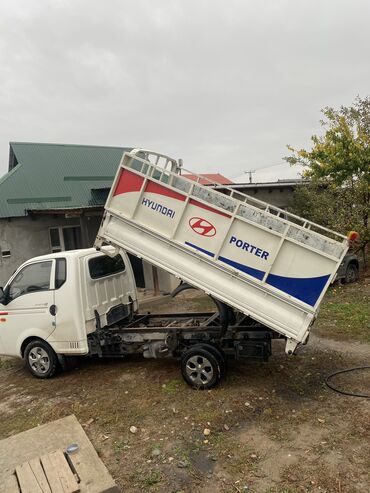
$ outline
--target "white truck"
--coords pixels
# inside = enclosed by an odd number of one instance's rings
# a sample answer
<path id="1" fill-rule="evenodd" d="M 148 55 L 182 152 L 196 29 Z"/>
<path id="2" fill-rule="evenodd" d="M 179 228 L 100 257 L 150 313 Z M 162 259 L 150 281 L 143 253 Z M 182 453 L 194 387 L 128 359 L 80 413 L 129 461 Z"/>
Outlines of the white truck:
<path id="1" fill-rule="evenodd" d="M 321 301 L 347 251 L 349 240 L 344 236 L 231 189 L 225 194 L 200 183 L 200 176 L 194 181 L 182 176 L 182 163 L 161 154 L 139 149 L 124 154 L 108 197 L 102 222 L 93 248 L 47 255 L 29 260 L 20 267 L 0 292 L 0 354 L 22 357 L 33 375 L 42 378 L 52 377 L 58 368 L 65 367 L 70 357 L 91 355 L 118 357 L 140 352 L 147 358 L 180 357 L 184 381 L 197 388 L 208 389 L 217 384 L 224 374 L 227 358 L 249 358 L 267 361 L 271 353 L 271 340 L 278 337 L 286 339 L 286 354 L 292 354 L 298 345 L 306 343 Z M 198 288 L 213 298 L 217 309 L 214 313 L 146 314 L 139 312 L 137 293 L 127 251 L 176 276 L 181 282 L 174 295 L 187 288 Z"/>

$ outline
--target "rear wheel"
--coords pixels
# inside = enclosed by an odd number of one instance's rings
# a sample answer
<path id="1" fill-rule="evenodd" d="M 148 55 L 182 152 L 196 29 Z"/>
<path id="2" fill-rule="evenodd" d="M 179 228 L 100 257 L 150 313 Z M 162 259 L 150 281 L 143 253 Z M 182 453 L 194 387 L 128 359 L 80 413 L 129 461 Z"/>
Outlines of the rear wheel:
<path id="1" fill-rule="evenodd" d="M 344 279 L 345 283 L 350 283 L 355 282 L 358 280 L 359 276 L 359 271 L 356 265 L 352 263 L 347 266 L 345 277 Z"/>
<path id="2" fill-rule="evenodd" d="M 216 358 L 220 368 L 221 377 L 222 379 L 225 375 L 227 370 L 227 362 L 224 354 L 221 349 L 214 345 L 205 343 L 201 343 L 194 346 L 192 347 L 194 348 L 198 348 L 198 347 L 206 350 L 212 353 L 215 357 Z"/>
<path id="3" fill-rule="evenodd" d="M 27 366 L 32 375 L 38 378 L 50 378 L 56 374 L 58 363 L 56 355 L 53 349 L 44 341 L 40 339 L 37 339 L 30 342 L 26 347 L 24 355 Z"/>
<path id="4" fill-rule="evenodd" d="M 206 390 L 216 386 L 219 382 L 222 375 L 219 361 L 215 353 L 203 348 L 200 344 L 189 349 L 182 355 L 181 362 L 181 369 L 184 380 L 192 387 L 201 390 Z"/>

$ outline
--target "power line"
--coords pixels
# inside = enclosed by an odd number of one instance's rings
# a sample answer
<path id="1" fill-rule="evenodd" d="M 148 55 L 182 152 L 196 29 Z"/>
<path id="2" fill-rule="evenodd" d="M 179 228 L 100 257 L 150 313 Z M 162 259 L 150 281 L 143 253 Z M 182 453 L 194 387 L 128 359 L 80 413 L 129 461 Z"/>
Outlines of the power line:
<path id="1" fill-rule="evenodd" d="M 271 167 L 280 166 L 284 164 L 289 164 L 286 162 L 280 162 L 282 163 L 271 164 L 273 165 L 268 165 L 258 168 L 256 168 L 256 171 L 258 171 L 262 169 L 270 168 Z"/>
<path id="2" fill-rule="evenodd" d="M 251 179 L 251 173 L 254 173 L 267 168 L 279 166 L 286 164 L 289 164 L 285 162 L 280 162 L 282 163 L 278 163 L 270 165 L 266 165 L 262 167 L 258 168 L 253 169 L 255 170 L 246 170 L 241 173 L 247 174 L 249 175 L 249 179 Z M 241 176 L 239 175 L 235 175 L 234 178 Z"/>

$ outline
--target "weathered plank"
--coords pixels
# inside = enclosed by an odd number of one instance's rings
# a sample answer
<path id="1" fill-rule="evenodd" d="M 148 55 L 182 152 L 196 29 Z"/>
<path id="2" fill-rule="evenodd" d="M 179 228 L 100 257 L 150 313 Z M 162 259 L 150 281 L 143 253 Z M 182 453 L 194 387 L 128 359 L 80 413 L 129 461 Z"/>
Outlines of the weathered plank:
<path id="1" fill-rule="evenodd" d="M 0 441 L 0 492 L 4 493 L 3 486 L 6 478 L 13 473 L 18 464 L 29 461 L 39 454 L 36 452 L 41 450 L 44 455 L 59 449 L 66 450 L 71 443 L 78 443 L 80 450 L 69 457 L 80 479 L 79 485 L 81 493 L 119 493 L 120 491 L 89 440 L 85 432 L 74 416 L 69 416 L 53 422 L 48 423 L 7 438 Z"/>
<path id="2" fill-rule="evenodd" d="M 0 485 L 0 492 L 7 493 L 20 493 L 20 491 L 17 479 L 15 475 L 16 474 L 11 474 L 5 479 L 4 484 Z"/>
<path id="3" fill-rule="evenodd" d="M 48 454 L 41 457 L 40 460 L 50 487 L 52 493 L 64 493 L 62 485 L 59 478 L 58 472 L 55 468 L 50 456 L 52 454 Z"/>
<path id="4" fill-rule="evenodd" d="M 41 465 L 40 458 L 35 458 L 31 460 L 30 459 L 29 464 L 43 493 L 52 493 L 50 488 L 44 471 Z"/>
<path id="5" fill-rule="evenodd" d="M 16 467 L 16 474 L 20 487 L 21 493 L 43 493 L 31 468 L 28 462 L 26 462 Z"/>
<path id="6" fill-rule="evenodd" d="M 60 449 L 50 454 L 50 459 L 54 467 L 58 471 L 58 475 L 62 486 L 65 493 L 79 493 L 80 489 L 74 475 L 71 470 L 62 450 Z"/>

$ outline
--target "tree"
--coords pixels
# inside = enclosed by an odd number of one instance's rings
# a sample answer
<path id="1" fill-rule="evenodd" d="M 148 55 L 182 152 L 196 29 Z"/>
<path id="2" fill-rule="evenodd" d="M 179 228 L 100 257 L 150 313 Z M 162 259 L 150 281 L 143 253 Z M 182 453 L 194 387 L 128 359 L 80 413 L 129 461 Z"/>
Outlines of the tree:
<path id="1" fill-rule="evenodd" d="M 357 230 L 360 234 L 361 247 L 365 250 L 365 246 L 370 242 L 369 226 L 370 208 L 370 97 L 361 98 L 358 96 L 352 106 L 348 107 L 341 106 L 338 111 L 328 106 L 322 110 L 325 119 L 321 121 L 324 131 L 322 136 L 311 136 L 312 146 L 311 150 L 288 148 L 293 155 L 283 158 L 293 165 L 298 163 L 304 166 L 304 176 L 310 179 L 310 184 L 306 187 L 302 186 L 297 188 L 293 207 L 296 212 L 305 216 L 330 228 L 335 229 L 345 234 L 351 230 Z"/>

